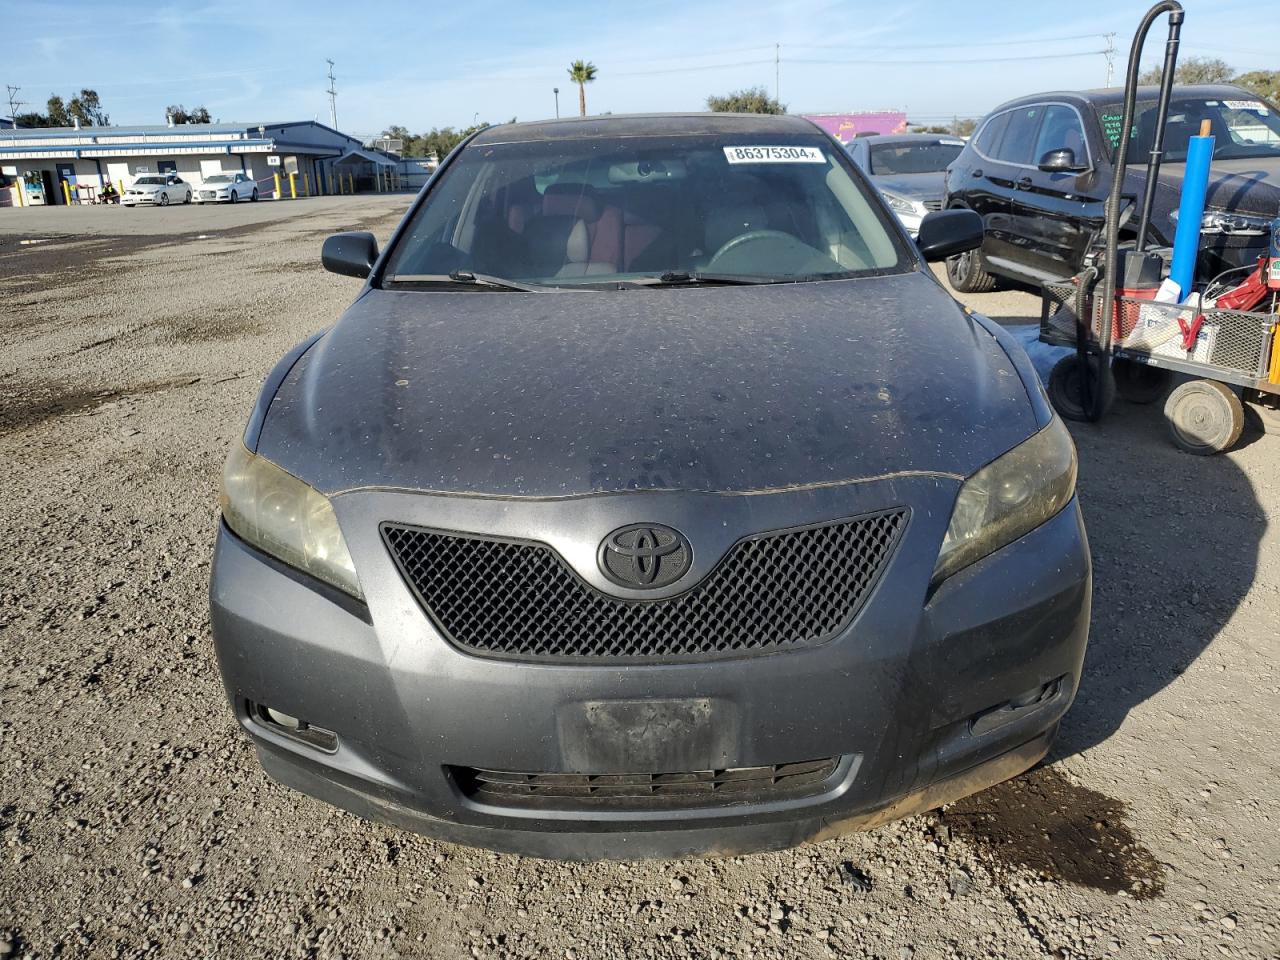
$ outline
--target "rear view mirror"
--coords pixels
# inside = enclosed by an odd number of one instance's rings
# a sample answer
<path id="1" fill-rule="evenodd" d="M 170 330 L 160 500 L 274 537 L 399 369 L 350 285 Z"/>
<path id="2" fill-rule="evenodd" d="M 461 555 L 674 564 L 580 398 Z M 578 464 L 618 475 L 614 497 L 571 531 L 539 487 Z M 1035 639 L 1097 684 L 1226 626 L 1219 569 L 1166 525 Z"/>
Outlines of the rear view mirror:
<path id="1" fill-rule="evenodd" d="M 366 232 L 342 232 L 326 238 L 322 247 L 322 265 L 327 270 L 338 274 L 367 279 L 378 256 L 377 242 L 373 234 Z"/>
<path id="2" fill-rule="evenodd" d="M 1045 152 L 1039 161 L 1038 167 L 1042 172 L 1053 173 L 1078 173 L 1086 171 L 1088 167 L 1078 163 L 1073 150 L 1065 147 Z"/>
<path id="3" fill-rule="evenodd" d="M 984 229 L 982 217 L 974 211 L 966 209 L 950 209 L 927 214 L 921 222 L 916 243 L 921 256 L 928 262 L 936 262 L 980 247 L 983 241 Z"/>

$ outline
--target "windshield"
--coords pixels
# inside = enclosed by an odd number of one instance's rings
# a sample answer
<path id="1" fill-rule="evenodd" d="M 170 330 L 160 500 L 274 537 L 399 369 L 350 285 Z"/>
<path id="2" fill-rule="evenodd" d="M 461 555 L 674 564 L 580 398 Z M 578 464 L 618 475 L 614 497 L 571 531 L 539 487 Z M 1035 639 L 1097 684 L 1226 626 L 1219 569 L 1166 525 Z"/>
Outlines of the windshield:
<path id="1" fill-rule="evenodd" d="M 874 144 L 870 146 L 870 172 L 874 175 L 897 175 L 942 172 L 957 158 L 965 145 L 960 140 L 941 140 L 930 142 L 893 143 Z"/>
<path id="2" fill-rule="evenodd" d="M 232 182 L 233 178 L 229 175 L 213 175 L 205 178 L 204 182 L 207 184 L 227 183 Z"/>
<path id="3" fill-rule="evenodd" d="M 886 220 L 879 202 L 861 187 L 842 152 L 821 135 L 775 136 L 710 135 L 565 139 L 475 145 L 462 151 L 432 188 L 391 255 L 385 279 L 392 283 L 444 277 L 461 272 L 556 286 L 610 284 L 639 279 L 700 281 L 707 274 L 749 282 L 776 282 L 843 277 L 905 268 L 908 255 Z"/>
<path id="4" fill-rule="evenodd" d="M 1211 133 L 1215 138 L 1214 159 L 1261 158 L 1280 158 L 1280 116 L 1263 102 L 1242 92 L 1240 99 L 1175 98 L 1171 99 L 1164 140 L 1164 160 L 1169 163 L 1186 161 L 1189 137 L 1198 135 L 1202 120 L 1209 120 Z M 1126 160 L 1131 164 L 1145 164 L 1149 158 L 1156 122 L 1156 101 L 1138 101 Z M 1099 107 L 1099 116 L 1113 152 L 1119 141 L 1123 117 L 1123 103 Z"/>
<path id="5" fill-rule="evenodd" d="M 135 182 L 136 184 L 151 185 L 162 185 L 166 183 L 165 179 L 161 177 L 140 177 Z"/>

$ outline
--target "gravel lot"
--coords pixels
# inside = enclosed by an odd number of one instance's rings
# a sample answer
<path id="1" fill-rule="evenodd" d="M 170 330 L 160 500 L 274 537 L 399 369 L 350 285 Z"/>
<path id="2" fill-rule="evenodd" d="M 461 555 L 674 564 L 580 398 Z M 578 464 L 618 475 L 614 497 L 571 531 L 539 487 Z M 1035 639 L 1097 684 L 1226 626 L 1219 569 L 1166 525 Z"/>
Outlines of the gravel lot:
<path id="1" fill-rule="evenodd" d="M 1280 957 L 1280 753 L 1277 749 L 1280 544 L 1268 519 L 1280 510 L 1280 440 L 1251 427 L 1237 451 L 1205 460 L 1175 452 L 1154 409 L 1120 405 L 1102 427 L 1078 427 L 1082 494 L 1096 561 L 1095 621 L 1083 687 L 1049 762 L 1025 776 L 937 813 L 790 852 L 724 860 L 577 865 L 526 860 L 443 844 L 359 820 L 268 782 L 225 706 L 212 652 L 205 599 L 219 470 L 269 366 L 292 344 L 336 319 L 359 285 L 320 271 L 319 240 L 333 230 L 363 226 L 385 240 L 409 198 L 356 197 L 214 209 L 4 211 L 0 218 L 0 531 L 0 957 L 884 957 Z M 976 306 L 1012 323 L 1037 314 L 1032 296 L 1006 292 L 973 298 Z"/>

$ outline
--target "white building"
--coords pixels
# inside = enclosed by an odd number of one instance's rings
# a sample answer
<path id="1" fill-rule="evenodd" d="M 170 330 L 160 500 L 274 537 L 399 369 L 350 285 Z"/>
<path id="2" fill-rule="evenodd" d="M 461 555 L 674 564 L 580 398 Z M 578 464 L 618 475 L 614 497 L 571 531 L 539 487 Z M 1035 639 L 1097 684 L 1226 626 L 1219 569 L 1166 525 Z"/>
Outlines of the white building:
<path id="1" fill-rule="evenodd" d="M 173 172 L 195 185 L 214 173 L 244 172 L 258 182 L 260 196 L 272 196 L 277 172 L 283 178 L 282 191 L 288 193 L 288 173 L 295 174 L 296 192 L 335 193 L 338 173 L 346 184 L 350 173 L 358 188 L 374 189 L 374 168 L 392 168 L 395 161 L 362 145 L 361 141 L 313 121 L 236 124 L 184 124 L 164 126 L 0 129 L 0 205 L 10 206 L 16 198 L 23 204 L 63 204 L 69 192 L 73 200 L 90 198 L 109 181 L 121 190 L 140 175 Z M 21 185 L 22 198 L 14 196 Z"/>

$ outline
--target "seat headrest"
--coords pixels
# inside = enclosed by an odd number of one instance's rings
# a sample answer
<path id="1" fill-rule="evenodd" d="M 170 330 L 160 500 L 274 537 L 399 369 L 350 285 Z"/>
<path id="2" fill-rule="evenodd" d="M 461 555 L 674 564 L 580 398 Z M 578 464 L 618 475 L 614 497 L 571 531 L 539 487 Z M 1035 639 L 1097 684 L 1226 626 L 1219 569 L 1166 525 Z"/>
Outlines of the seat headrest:
<path id="1" fill-rule="evenodd" d="M 601 214 L 602 206 L 593 189 L 585 184 L 551 184 L 544 193 L 542 200 L 542 213 L 548 216 L 568 216 L 589 222 L 595 222 Z"/>

